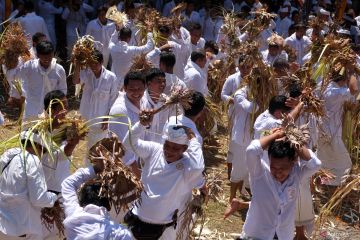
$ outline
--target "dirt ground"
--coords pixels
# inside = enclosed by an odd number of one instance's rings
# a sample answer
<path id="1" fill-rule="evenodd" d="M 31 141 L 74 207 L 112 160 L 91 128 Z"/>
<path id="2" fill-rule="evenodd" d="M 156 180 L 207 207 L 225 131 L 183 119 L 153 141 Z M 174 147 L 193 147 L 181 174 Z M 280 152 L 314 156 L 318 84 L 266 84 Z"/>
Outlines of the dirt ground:
<path id="1" fill-rule="evenodd" d="M 223 215 L 227 205 L 227 201 L 229 193 L 229 181 L 227 180 L 226 165 L 226 156 L 228 143 L 226 131 L 224 127 L 219 127 L 219 131 L 215 140 L 210 144 L 205 144 L 204 152 L 207 172 L 214 171 L 221 172 L 221 177 L 223 181 L 222 187 L 224 192 L 221 202 L 210 201 L 205 208 L 205 222 L 203 226 L 201 236 L 199 237 L 200 226 L 198 223 L 193 232 L 194 239 L 233 239 L 238 236 L 242 229 L 243 222 L 246 212 L 240 212 L 224 220 Z M 344 239 L 355 240 L 360 240 L 360 235 L 359 222 L 352 226 L 341 221 L 340 217 L 328 217 L 325 224 L 319 230 L 317 235 L 312 238 L 318 240 Z M 16 122 L 19 112 L 17 109 L 7 108 L 5 105 L 5 96 L 0 97 L 0 110 L 4 113 L 6 120 L 6 127 L 0 127 L 0 141 L 3 141 L 17 132 L 18 128 Z M 72 163 L 72 170 L 82 167 L 86 152 L 86 142 L 82 140 L 76 149 Z M 70 106 L 73 110 L 78 106 L 79 102 L 71 98 Z"/>

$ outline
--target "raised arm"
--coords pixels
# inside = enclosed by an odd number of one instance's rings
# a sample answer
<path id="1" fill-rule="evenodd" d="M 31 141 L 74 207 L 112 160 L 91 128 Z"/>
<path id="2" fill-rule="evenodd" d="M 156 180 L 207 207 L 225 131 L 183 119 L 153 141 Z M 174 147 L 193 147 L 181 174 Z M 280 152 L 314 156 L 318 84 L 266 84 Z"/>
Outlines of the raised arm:
<path id="1" fill-rule="evenodd" d="M 247 95 L 245 89 L 241 89 L 241 90 L 236 92 L 234 98 L 235 96 L 234 105 L 235 103 L 235 107 L 239 107 L 248 113 L 252 113 L 256 111 L 258 107 L 256 103 L 257 102 L 252 102 L 247 99 Z"/>
<path id="2" fill-rule="evenodd" d="M 64 203 L 65 212 L 66 216 L 70 216 L 74 213 L 76 209 L 80 207 L 78 200 L 78 198 L 77 191 L 82 184 L 88 180 L 94 178 L 95 176 L 95 172 L 93 166 L 89 166 L 88 168 L 81 168 L 79 169 L 73 174 L 67 178 L 66 178 L 62 184 L 62 195 L 64 199 Z"/>

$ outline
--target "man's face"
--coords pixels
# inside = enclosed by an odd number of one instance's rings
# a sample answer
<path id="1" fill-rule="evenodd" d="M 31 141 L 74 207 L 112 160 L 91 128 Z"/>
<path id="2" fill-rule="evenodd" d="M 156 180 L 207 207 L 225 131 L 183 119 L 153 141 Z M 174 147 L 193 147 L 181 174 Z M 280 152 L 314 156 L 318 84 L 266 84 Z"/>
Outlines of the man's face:
<path id="1" fill-rule="evenodd" d="M 58 106 L 54 109 L 52 109 L 52 114 L 54 119 L 60 120 L 64 119 L 68 110 L 68 101 L 66 97 L 65 97 L 60 100 L 62 102 L 62 106 L 60 105 Z"/>
<path id="2" fill-rule="evenodd" d="M 101 73 L 102 67 L 102 61 L 101 63 L 97 62 L 93 62 L 89 64 L 89 67 L 95 75 L 99 73 L 100 71 Z"/>
<path id="3" fill-rule="evenodd" d="M 272 175 L 278 182 L 283 183 L 288 177 L 294 165 L 294 162 L 290 161 L 288 157 L 282 158 L 278 158 L 270 157 L 270 171 Z"/>
<path id="4" fill-rule="evenodd" d="M 205 56 L 204 58 L 201 58 L 196 61 L 196 63 L 200 68 L 204 68 L 206 64 L 207 60 Z"/>
<path id="5" fill-rule="evenodd" d="M 106 17 L 104 16 L 106 16 L 106 12 L 104 11 L 102 11 L 100 12 L 98 17 L 100 22 L 102 23 L 100 24 L 106 25 L 107 21 Z"/>
<path id="6" fill-rule="evenodd" d="M 248 64 L 244 63 L 243 63 L 239 65 L 240 73 L 241 73 L 241 77 L 245 77 L 246 76 L 251 72 L 252 66 Z"/>
<path id="7" fill-rule="evenodd" d="M 140 80 L 130 80 L 127 86 L 124 86 L 124 89 L 126 93 L 126 95 L 129 99 L 130 101 L 135 103 L 139 103 L 144 94 L 145 88 L 145 87 L 144 83 Z"/>
<path id="8" fill-rule="evenodd" d="M 166 140 L 164 143 L 163 148 L 165 160 L 169 162 L 174 162 L 180 159 L 185 151 L 187 150 L 187 145 L 183 145 L 174 143 Z"/>
<path id="9" fill-rule="evenodd" d="M 191 34 L 191 43 L 195 45 L 197 44 L 200 39 L 201 35 L 201 30 L 192 30 L 190 34 Z"/>
<path id="10" fill-rule="evenodd" d="M 269 45 L 269 54 L 274 57 L 278 55 L 279 53 L 280 48 L 276 45 Z"/>
<path id="11" fill-rule="evenodd" d="M 296 31 L 296 35 L 297 39 L 301 39 L 304 35 L 305 33 L 305 28 L 303 27 L 299 27 Z"/>
<path id="12" fill-rule="evenodd" d="M 152 79 L 152 80 L 148 82 L 148 89 L 149 93 L 153 94 L 157 94 L 160 95 L 164 90 L 166 86 L 166 81 L 165 77 L 159 76 L 156 77 Z"/>
<path id="13" fill-rule="evenodd" d="M 55 54 L 52 53 L 48 54 L 39 54 L 37 55 L 39 59 L 40 65 L 46 69 L 50 66 L 52 59 L 54 55 Z"/>

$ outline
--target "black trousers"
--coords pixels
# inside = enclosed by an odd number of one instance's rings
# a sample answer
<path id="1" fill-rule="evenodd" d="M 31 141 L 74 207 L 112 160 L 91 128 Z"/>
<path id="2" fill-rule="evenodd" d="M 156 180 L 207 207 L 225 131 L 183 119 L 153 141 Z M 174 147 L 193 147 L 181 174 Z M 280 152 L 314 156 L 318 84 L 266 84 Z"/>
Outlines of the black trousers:
<path id="1" fill-rule="evenodd" d="M 165 224 L 167 225 L 153 224 L 147 223 L 140 220 L 138 216 L 129 211 L 125 216 L 124 219 L 125 223 L 127 224 L 133 235 L 137 240 L 156 240 L 160 238 L 165 230 L 165 229 L 174 224 Z"/>

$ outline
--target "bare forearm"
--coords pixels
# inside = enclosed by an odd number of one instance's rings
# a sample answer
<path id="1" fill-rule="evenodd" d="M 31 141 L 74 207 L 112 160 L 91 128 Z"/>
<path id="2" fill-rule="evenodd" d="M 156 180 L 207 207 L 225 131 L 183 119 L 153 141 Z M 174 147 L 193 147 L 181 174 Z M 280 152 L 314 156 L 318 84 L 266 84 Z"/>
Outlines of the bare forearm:
<path id="1" fill-rule="evenodd" d="M 355 94 L 359 93 L 358 84 L 356 83 L 358 83 L 357 79 L 355 75 L 352 75 L 350 78 L 349 84 L 349 88 L 350 92 L 352 95 L 357 95 Z"/>
<path id="2" fill-rule="evenodd" d="M 289 113 L 289 116 L 295 121 L 297 120 L 300 115 L 302 109 L 304 105 L 304 104 L 305 103 L 301 102 Z"/>
<path id="3" fill-rule="evenodd" d="M 74 84 L 79 84 L 80 82 L 80 66 L 78 65 L 76 65 L 74 70 L 73 77 L 72 79 Z"/>

